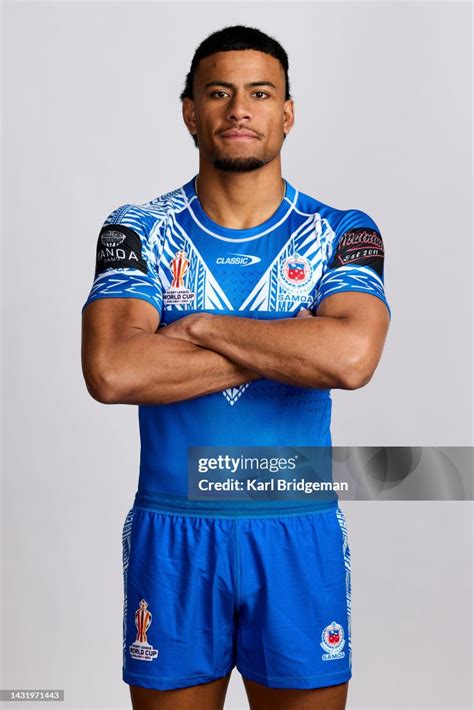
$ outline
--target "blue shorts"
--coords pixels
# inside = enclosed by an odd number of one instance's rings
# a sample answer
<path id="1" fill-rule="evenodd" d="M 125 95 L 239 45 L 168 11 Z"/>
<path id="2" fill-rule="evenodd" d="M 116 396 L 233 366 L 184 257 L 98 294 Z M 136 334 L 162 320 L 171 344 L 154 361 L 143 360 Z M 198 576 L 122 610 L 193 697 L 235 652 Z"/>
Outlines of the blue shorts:
<path id="1" fill-rule="evenodd" d="M 269 687 L 309 689 L 340 684 L 351 679 L 351 569 L 345 517 L 337 503 L 320 512 L 264 517 L 239 517 L 207 516 L 152 510 L 135 504 L 127 514 L 123 529 L 124 615 L 123 622 L 123 680 L 128 684 L 159 690 L 182 688 L 208 682 L 227 675 L 234 667 L 245 677 Z"/>

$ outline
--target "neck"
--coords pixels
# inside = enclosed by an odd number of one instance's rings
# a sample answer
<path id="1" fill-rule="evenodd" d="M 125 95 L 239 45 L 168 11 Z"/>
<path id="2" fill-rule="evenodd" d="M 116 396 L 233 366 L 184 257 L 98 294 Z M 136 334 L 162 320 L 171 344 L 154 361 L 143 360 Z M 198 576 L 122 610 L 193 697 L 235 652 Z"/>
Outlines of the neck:
<path id="1" fill-rule="evenodd" d="M 283 200 L 285 189 L 285 184 L 281 175 L 280 164 L 272 166 L 272 162 L 255 171 L 237 173 L 221 171 L 208 164 L 201 164 L 196 183 L 196 192 L 202 208 L 211 219 L 222 227 L 233 229 L 249 229 L 255 227 L 264 222 L 272 216 Z"/>

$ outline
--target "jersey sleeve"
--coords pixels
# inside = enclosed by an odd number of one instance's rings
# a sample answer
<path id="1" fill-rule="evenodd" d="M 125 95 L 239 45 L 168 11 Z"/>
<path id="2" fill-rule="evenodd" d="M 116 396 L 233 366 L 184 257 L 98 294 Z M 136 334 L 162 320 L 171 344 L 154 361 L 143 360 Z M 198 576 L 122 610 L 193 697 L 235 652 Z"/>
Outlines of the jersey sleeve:
<path id="1" fill-rule="evenodd" d="M 162 286 L 157 273 L 157 220 L 135 205 L 123 205 L 112 212 L 106 219 L 101 228 L 97 239 L 95 272 L 91 289 L 82 311 L 89 303 L 100 298 L 138 298 L 149 302 L 155 307 L 161 318 L 162 308 Z"/>
<path id="2" fill-rule="evenodd" d="M 381 299 L 385 304 L 391 318 L 391 311 L 386 298 L 384 286 L 384 246 L 381 234 L 376 224 L 370 216 L 359 210 L 349 210 L 344 212 L 334 232 L 334 238 L 328 242 L 325 257 L 322 276 L 317 287 L 315 298 L 311 308 L 315 311 L 325 298 L 336 293 L 349 291 L 369 293 Z"/>

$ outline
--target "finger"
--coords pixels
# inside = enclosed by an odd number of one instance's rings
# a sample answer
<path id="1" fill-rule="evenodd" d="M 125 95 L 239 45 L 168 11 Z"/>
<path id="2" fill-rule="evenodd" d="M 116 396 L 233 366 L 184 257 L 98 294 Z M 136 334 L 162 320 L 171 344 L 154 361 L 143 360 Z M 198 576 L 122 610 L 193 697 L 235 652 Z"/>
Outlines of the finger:
<path id="1" fill-rule="evenodd" d="M 297 312 L 296 317 L 300 317 L 311 316 L 311 311 L 303 307 Z"/>

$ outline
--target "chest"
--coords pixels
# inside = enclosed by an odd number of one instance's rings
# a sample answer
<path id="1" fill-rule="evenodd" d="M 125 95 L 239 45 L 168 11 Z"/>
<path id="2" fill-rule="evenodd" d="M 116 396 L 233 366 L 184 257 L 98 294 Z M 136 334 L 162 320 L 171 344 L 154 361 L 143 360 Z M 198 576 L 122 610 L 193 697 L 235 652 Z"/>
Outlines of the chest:
<path id="1" fill-rule="evenodd" d="M 189 313 L 206 311 L 260 318 L 288 317 L 302 306 L 309 307 L 313 301 L 323 272 L 329 236 L 313 218 L 306 215 L 289 221 L 256 238 L 213 236 L 189 221 L 168 225 L 162 237 L 162 245 L 157 266 L 163 294 L 162 322 L 169 323 Z"/>

